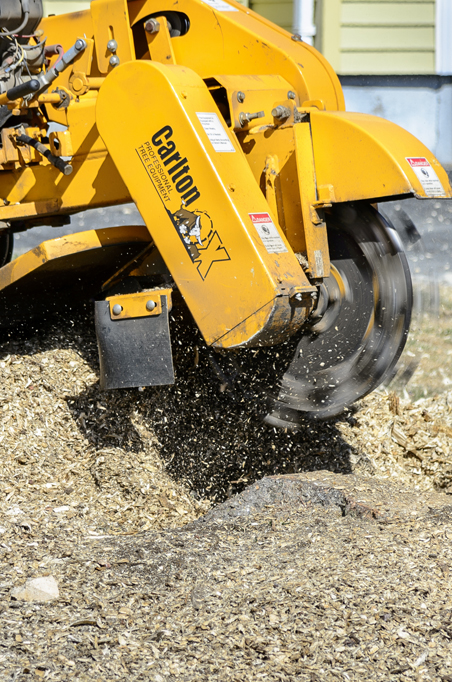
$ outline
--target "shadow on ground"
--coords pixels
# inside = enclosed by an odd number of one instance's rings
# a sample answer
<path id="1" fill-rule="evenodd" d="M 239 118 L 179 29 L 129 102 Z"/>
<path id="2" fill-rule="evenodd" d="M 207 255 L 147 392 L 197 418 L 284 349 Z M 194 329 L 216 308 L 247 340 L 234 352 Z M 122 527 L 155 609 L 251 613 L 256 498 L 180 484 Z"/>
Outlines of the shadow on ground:
<path id="1" fill-rule="evenodd" d="M 195 497 L 219 502 L 266 475 L 327 469 L 339 473 L 347 473 L 357 469 L 361 456 L 361 470 L 371 466 L 366 457 L 355 451 L 343 438 L 336 423 L 347 418 L 351 424 L 355 422 L 352 412 L 337 419 L 323 422 L 307 421 L 299 432 L 295 433 L 268 427 L 261 422 L 262 401 L 244 393 L 234 394 L 222 385 L 212 370 L 207 354 L 194 335 L 177 326 L 171 330 L 177 380 L 174 386 L 101 392 L 97 381 L 77 395 L 64 396 L 77 427 L 96 450 L 120 446 L 128 452 L 137 452 L 151 442 L 156 447 L 170 474 L 177 480 L 187 482 Z M 98 374 L 99 368 L 94 326 L 91 305 L 66 313 L 64 317 L 48 318 L 39 328 L 29 326 L 2 332 L 0 359 L 9 353 L 32 356 L 45 351 L 72 349 L 88 362 L 94 373 Z"/>

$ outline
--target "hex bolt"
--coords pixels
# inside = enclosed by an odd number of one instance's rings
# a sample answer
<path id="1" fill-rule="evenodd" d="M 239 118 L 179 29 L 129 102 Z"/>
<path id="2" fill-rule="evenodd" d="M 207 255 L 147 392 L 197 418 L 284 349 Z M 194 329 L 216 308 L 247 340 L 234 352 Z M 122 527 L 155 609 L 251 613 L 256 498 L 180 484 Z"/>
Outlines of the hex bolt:
<path id="1" fill-rule="evenodd" d="M 119 304 L 115 304 L 112 309 L 113 315 L 117 316 L 120 315 L 123 310 L 123 307 Z"/>
<path id="2" fill-rule="evenodd" d="M 273 117 L 279 120 L 284 120 L 290 117 L 291 113 L 291 110 L 287 107 L 281 105 L 277 105 L 271 112 Z"/>
<path id="3" fill-rule="evenodd" d="M 145 22 L 144 27 L 147 33 L 154 34 L 160 31 L 160 22 L 153 18 L 150 18 Z"/>
<path id="4" fill-rule="evenodd" d="M 115 53 L 117 50 L 118 44 L 117 46 L 117 41 L 113 39 L 110 39 L 107 44 L 107 48 L 110 52 Z"/>
<path id="5" fill-rule="evenodd" d="M 154 310 L 157 306 L 157 304 L 155 301 L 151 300 L 148 300 L 146 304 L 146 310 L 148 310 L 150 312 Z"/>
<path id="6" fill-rule="evenodd" d="M 243 91 L 239 91 L 238 93 L 237 91 L 237 99 L 239 103 L 243 103 L 245 99 L 245 94 Z"/>
<path id="7" fill-rule="evenodd" d="M 115 67 L 120 64 L 120 60 L 118 56 L 116 55 L 114 55 L 110 58 L 109 62 L 110 66 Z"/>
<path id="8" fill-rule="evenodd" d="M 296 293 L 294 297 L 297 301 L 301 302 L 303 298 L 302 294 L 300 293 Z"/>
<path id="9" fill-rule="evenodd" d="M 262 111 L 258 111 L 260 112 L 249 113 L 241 112 L 239 116 L 239 120 L 240 124 L 242 127 L 253 120 L 264 117 L 266 112 Z"/>
<path id="10" fill-rule="evenodd" d="M 287 95 L 288 99 L 292 99 L 292 100 L 296 99 L 296 93 L 293 91 L 288 91 Z"/>

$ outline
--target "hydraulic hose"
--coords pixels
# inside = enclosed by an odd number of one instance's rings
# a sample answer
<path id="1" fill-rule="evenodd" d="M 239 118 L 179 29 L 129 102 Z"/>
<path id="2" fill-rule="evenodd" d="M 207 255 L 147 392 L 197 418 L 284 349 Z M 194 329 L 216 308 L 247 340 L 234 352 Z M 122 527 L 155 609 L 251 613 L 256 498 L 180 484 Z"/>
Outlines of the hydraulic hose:
<path id="1" fill-rule="evenodd" d="M 72 173 L 73 169 L 72 165 L 63 160 L 62 158 L 54 156 L 47 147 L 38 141 L 24 134 L 22 134 L 16 138 L 16 143 L 27 145 L 32 147 L 48 160 L 53 165 L 65 175 L 68 175 Z"/>

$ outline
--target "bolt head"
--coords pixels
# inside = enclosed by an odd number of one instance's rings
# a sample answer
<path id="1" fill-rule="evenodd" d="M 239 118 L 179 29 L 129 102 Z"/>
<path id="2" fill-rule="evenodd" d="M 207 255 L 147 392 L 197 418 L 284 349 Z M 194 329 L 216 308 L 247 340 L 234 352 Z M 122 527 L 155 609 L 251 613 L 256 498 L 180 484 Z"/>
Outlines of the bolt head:
<path id="1" fill-rule="evenodd" d="M 288 99 L 290 99 L 294 100 L 296 97 L 296 93 L 293 91 L 289 91 L 287 95 L 288 97 Z"/>
<path id="2" fill-rule="evenodd" d="M 112 309 L 113 315 L 117 316 L 120 315 L 123 309 L 123 307 L 119 304 L 115 304 Z"/>
<path id="3" fill-rule="evenodd" d="M 119 57 L 116 55 L 114 55 L 110 58 L 109 62 L 110 66 L 115 67 L 118 65 L 119 65 L 120 61 Z"/>
<path id="4" fill-rule="evenodd" d="M 301 302 L 303 297 L 301 293 L 296 293 L 294 297 L 295 299 L 296 300 Z"/>
<path id="5" fill-rule="evenodd" d="M 108 41 L 107 45 L 107 49 L 111 52 L 115 53 L 117 49 L 118 45 L 117 46 L 117 41 L 113 39 L 112 39 Z"/>
<path id="6" fill-rule="evenodd" d="M 157 304 L 155 301 L 151 300 L 148 300 L 146 304 L 146 310 L 148 310 L 150 312 L 154 310 L 157 306 Z"/>
<path id="7" fill-rule="evenodd" d="M 157 33 L 160 29 L 160 24 L 156 19 L 152 18 L 148 20 L 145 23 L 144 27 L 146 31 L 147 32 L 151 34 Z"/>
<path id="8" fill-rule="evenodd" d="M 245 99 L 245 93 L 241 91 L 240 90 L 237 94 L 237 99 L 239 103 L 242 103 Z"/>
<path id="9" fill-rule="evenodd" d="M 79 92 L 83 89 L 84 85 L 83 81 L 82 79 L 77 77 L 72 80 L 72 87 L 73 91 L 77 93 Z"/>

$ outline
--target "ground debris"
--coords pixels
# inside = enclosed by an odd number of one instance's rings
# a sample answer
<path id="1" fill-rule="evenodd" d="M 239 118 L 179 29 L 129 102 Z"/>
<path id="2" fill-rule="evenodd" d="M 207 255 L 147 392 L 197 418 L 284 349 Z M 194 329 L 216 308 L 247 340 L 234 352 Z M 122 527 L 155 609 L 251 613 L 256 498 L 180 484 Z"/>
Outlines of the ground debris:
<path id="1" fill-rule="evenodd" d="M 57 328 L 40 336 L 5 343 L 0 358 L 0 451 L 1 455 L 0 494 L 3 511 L 32 536 L 38 527 L 43 529 L 55 527 L 83 534 L 104 532 L 125 533 L 193 521 L 208 508 L 209 502 L 194 499 L 187 485 L 169 476 L 159 454 L 159 443 L 141 411 L 140 393 L 136 391 L 101 393 L 98 386 L 95 337 L 89 336 L 92 328 L 89 323 L 87 329 L 69 334 Z"/>
<path id="2" fill-rule="evenodd" d="M 452 511 L 451 496 L 452 466 L 450 447 L 452 393 L 411 403 L 382 389 L 342 416 L 324 423 L 309 422 L 296 434 L 263 427 L 258 410 L 248 401 L 220 391 L 201 351 L 195 364 L 192 351 L 175 337 L 176 386 L 100 393 L 97 354 L 91 320 L 84 315 L 58 323 L 50 330 L 5 340 L 0 357 L 0 610 L 2 621 L 0 664 L 4 680 L 116 680 L 247 681 L 378 680 L 446 680 L 451 669 L 452 593 L 449 579 L 452 562 Z M 42 604 L 13 600 L 12 592 L 31 579 L 51 576 L 58 582 L 60 598 Z"/>
<path id="3" fill-rule="evenodd" d="M 25 543 L 12 525 L 3 532 L 12 556 L 21 554 L 28 572 L 41 551 L 47 552 L 61 588 L 61 599 L 40 606 L 9 601 L 6 594 L 0 602 L 2 616 L 1 663 L 5 678 L 24 680 L 30 671 L 51 680 L 135 679 L 196 681 L 315 680 L 387 681 L 390 675 L 402 680 L 442 681 L 451 669 L 452 588 L 443 571 L 452 565 L 452 518 L 447 494 L 417 492 L 411 515 L 409 491 L 402 489 L 398 501 L 396 487 L 365 477 L 317 472 L 263 480 L 205 517 L 179 528 L 146 531 L 131 535 L 79 539 L 72 543 L 72 554 L 62 560 L 69 539 L 55 529 L 52 534 L 36 535 L 34 543 Z M 241 499 L 247 515 L 226 518 L 220 510 Z M 355 495 L 355 513 L 344 513 L 343 498 L 351 505 Z M 7 565 L 2 579 L 14 578 L 14 569 Z M 365 514 L 366 508 L 377 510 L 382 503 L 383 514 Z M 389 518 L 386 508 L 399 505 Z"/>
<path id="4" fill-rule="evenodd" d="M 452 392 L 446 392 L 436 396 L 419 400 L 412 404 L 409 400 L 397 399 L 397 412 L 394 414 L 394 394 L 378 390 L 361 401 L 355 414 L 358 423 L 353 428 L 345 421 L 337 425 L 342 435 L 359 452 L 363 453 L 371 465 L 372 473 L 380 478 L 388 479 L 409 485 L 419 490 L 441 490 L 452 493 L 452 450 L 451 446 L 452 422 Z"/>
<path id="5" fill-rule="evenodd" d="M 406 520 L 422 519 L 433 510 L 449 511 L 452 507 L 450 497 L 441 493 L 416 491 L 411 487 L 407 487 L 376 478 L 365 478 L 353 474 L 343 475 L 324 470 L 299 474 L 267 477 L 257 482 L 238 495 L 208 511 L 197 523 L 225 522 L 262 513 L 271 508 L 273 514 L 283 518 L 294 508 L 316 505 L 339 512 L 343 516 L 352 516 L 364 519 L 373 519 L 383 523 Z"/>
<path id="6" fill-rule="evenodd" d="M 12 598 L 19 601 L 32 602 L 45 602 L 60 598 L 59 597 L 59 591 L 57 582 L 53 576 L 46 576 L 28 580 L 23 587 L 18 587 L 12 590 L 11 595 Z"/>

